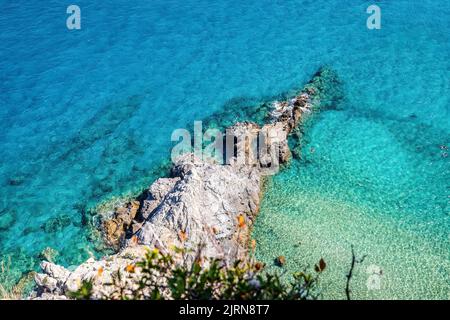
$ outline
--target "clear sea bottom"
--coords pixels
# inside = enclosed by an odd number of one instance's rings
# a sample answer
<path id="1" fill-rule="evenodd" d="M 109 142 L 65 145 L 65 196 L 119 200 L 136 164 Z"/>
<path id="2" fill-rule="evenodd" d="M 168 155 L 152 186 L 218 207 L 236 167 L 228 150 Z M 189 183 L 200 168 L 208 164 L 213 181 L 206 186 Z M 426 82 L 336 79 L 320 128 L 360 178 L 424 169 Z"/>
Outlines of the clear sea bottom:
<path id="1" fill-rule="evenodd" d="M 324 299 L 344 299 L 346 282 L 352 258 L 351 249 L 353 244 L 357 260 L 365 257 L 362 263 L 356 265 L 350 285 L 352 299 L 450 299 L 450 288 L 449 231 L 450 227 L 448 185 L 449 173 L 445 147 L 446 135 L 432 128 L 424 126 L 417 122 L 414 116 L 394 118 L 385 117 L 381 114 L 361 113 L 349 108 L 323 112 L 305 137 L 300 160 L 296 159 L 278 175 L 271 178 L 253 234 L 257 242 L 256 257 L 266 263 L 270 269 L 280 269 L 273 264 L 274 257 L 285 255 L 287 263 L 285 267 L 290 272 L 307 269 L 313 272 L 313 267 L 322 257 L 327 264 L 326 270 L 320 275 L 319 284 Z"/>

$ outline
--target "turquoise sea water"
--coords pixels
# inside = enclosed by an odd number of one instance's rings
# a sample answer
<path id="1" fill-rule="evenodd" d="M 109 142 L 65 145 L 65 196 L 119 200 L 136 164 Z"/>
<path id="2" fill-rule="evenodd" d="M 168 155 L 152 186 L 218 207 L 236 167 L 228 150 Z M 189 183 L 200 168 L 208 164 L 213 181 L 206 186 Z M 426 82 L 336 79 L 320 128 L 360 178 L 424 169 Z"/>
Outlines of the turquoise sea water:
<path id="1" fill-rule="evenodd" d="M 288 268 L 293 270 L 305 263 L 312 264 L 322 256 L 329 264 L 321 282 L 327 297 L 342 297 L 342 285 L 349 260 L 349 245 L 354 243 L 356 252 L 368 257 L 358 269 L 353 283 L 355 296 L 362 298 L 438 297 L 449 298 L 450 158 L 440 146 L 450 147 L 450 2 L 441 0 L 409 1 L 375 1 L 382 8 L 382 29 L 374 32 L 366 28 L 366 9 L 373 1 L 329 1 L 289 0 L 227 1 L 223 0 L 77 1 L 82 13 L 82 30 L 70 31 L 65 28 L 66 8 L 73 2 L 51 0 L 44 3 L 2 0 L 0 4 L 0 147 L 0 251 L 3 257 L 12 256 L 13 271 L 19 273 L 36 266 L 38 255 L 44 248 L 51 247 L 59 251 L 58 262 L 68 265 L 79 263 L 92 254 L 101 254 L 89 238 L 83 212 L 102 200 L 140 190 L 150 183 L 158 173 L 153 170 L 168 156 L 171 130 L 186 126 L 242 101 L 259 101 L 302 86 L 321 65 L 328 64 L 338 72 L 345 86 L 345 99 L 338 109 L 321 113 L 307 134 L 302 160 L 296 160 L 270 183 L 254 233 L 258 246 L 257 256 L 269 263 L 275 255 L 284 254 L 288 259 Z M 368 290 L 365 284 L 368 265 L 376 265 L 384 271 L 381 290 Z"/>

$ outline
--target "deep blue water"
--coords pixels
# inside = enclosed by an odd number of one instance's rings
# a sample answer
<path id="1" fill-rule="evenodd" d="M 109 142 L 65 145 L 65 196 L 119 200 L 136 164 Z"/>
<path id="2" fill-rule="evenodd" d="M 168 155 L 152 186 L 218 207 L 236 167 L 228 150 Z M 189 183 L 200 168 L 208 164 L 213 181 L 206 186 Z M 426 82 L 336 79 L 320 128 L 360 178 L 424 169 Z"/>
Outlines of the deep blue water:
<path id="1" fill-rule="evenodd" d="M 382 30 L 366 29 L 366 8 L 375 1 L 337 1 L 283 0 L 220 1 L 216 0 L 76 1 L 82 12 L 82 30 L 70 31 L 65 27 L 66 9 L 72 1 L 2 1 L 0 5 L 0 127 L 0 253 L 12 257 L 14 271 L 22 272 L 34 265 L 40 252 L 48 246 L 59 251 L 58 262 L 69 265 L 78 263 L 97 252 L 83 222 L 82 211 L 102 200 L 138 191 L 151 183 L 157 173 L 152 170 L 168 157 L 171 130 L 189 125 L 229 106 L 230 102 L 245 98 L 261 100 L 301 86 L 320 66 L 327 64 L 336 69 L 345 85 L 346 99 L 341 111 L 322 114 L 310 133 L 307 151 L 313 145 L 316 151 L 311 166 L 296 162 L 274 181 L 262 209 L 260 226 L 254 232 L 261 245 L 261 257 L 267 259 L 284 247 L 285 238 L 271 234 L 271 223 L 285 221 L 301 234 L 319 224 L 312 218 L 348 211 L 335 209 L 340 205 L 353 203 L 360 220 L 349 214 L 353 221 L 369 225 L 365 219 L 374 220 L 374 228 L 387 229 L 383 249 L 393 242 L 406 243 L 417 236 L 428 257 L 438 262 L 439 276 L 429 275 L 437 289 L 431 292 L 424 290 L 427 296 L 445 296 L 448 287 L 449 255 L 449 158 L 439 146 L 450 146 L 450 2 L 442 0 L 406 1 L 376 1 L 382 10 Z M 414 260 L 414 267 L 405 263 L 395 289 L 405 279 L 414 281 L 422 262 Z M 304 256 L 317 258 L 328 244 L 318 241 Z M 365 243 L 361 251 L 372 251 L 383 232 L 378 232 Z M 309 198 L 311 225 L 301 225 L 308 210 L 294 205 L 305 202 Z M 400 261 L 410 261 L 403 245 L 394 251 Z M 304 190 L 313 191 L 332 204 L 322 205 Z M 336 232 L 327 228 L 331 243 L 341 243 Z M 399 222 L 408 235 L 397 241 Z M 331 279 L 337 279 L 343 271 L 330 269 Z M 359 236 L 344 241 L 360 240 L 367 230 L 360 230 Z M 275 222 L 266 220 L 276 212 L 280 215 Z M 340 218 L 333 217 L 333 226 L 339 225 Z"/>

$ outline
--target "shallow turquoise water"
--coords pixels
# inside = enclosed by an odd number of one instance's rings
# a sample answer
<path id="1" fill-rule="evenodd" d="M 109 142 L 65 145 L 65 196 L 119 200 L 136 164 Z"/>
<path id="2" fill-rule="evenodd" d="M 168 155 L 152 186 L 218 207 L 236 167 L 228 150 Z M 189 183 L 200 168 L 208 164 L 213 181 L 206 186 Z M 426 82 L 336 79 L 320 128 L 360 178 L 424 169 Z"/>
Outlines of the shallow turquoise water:
<path id="1" fill-rule="evenodd" d="M 357 266 L 352 282 L 353 297 L 362 299 L 449 298 L 450 286 L 449 234 L 450 222 L 448 200 L 448 161 L 442 157 L 437 141 L 447 137 L 429 128 L 416 131 L 417 123 L 405 123 L 400 119 L 396 120 L 369 116 L 355 115 L 355 111 L 331 111 L 321 114 L 320 119 L 309 132 L 309 143 L 303 147 L 303 159 L 294 162 L 278 176 L 272 179 L 255 227 L 254 236 L 258 243 L 257 257 L 272 266 L 274 256 L 285 255 L 288 261 L 287 268 L 291 271 L 298 270 L 308 265 L 312 266 L 323 257 L 327 263 L 327 268 L 319 280 L 324 298 L 344 298 L 345 278 L 351 264 L 351 245 L 354 245 L 356 254 L 360 257 L 367 255 L 363 264 Z M 372 289 L 366 285 L 373 271 L 373 266 L 382 271 L 379 287 Z M 412 140 L 417 149 L 409 148 L 404 141 L 408 138 Z"/>
<path id="2" fill-rule="evenodd" d="M 0 1 L 0 104 L 0 151 L 2 162 L 0 169 L 0 253 L 13 256 L 14 270 L 21 272 L 33 267 L 41 250 L 48 246 L 59 250 L 58 262 L 68 265 L 78 263 L 91 254 L 98 254 L 86 231 L 83 210 L 101 200 L 139 190 L 151 182 L 158 173 L 151 170 L 167 157 L 172 129 L 183 127 L 243 100 L 260 101 L 300 86 L 323 64 L 328 64 L 337 70 L 345 84 L 346 98 L 339 111 L 323 112 L 309 132 L 304 161 L 298 161 L 275 178 L 266 198 L 255 231 L 260 257 L 267 260 L 281 251 L 308 263 L 322 254 L 329 262 L 328 281 L 343 277 L 338 261 L 348 262 L 348 243 L 355 243 L 359 252 L 368 254 L 367 261 L 392 270 L 392 259 L 380 260 L 388 247 L 401 263 L 401 272 L 396 272 L 396 289 L 404 282 L 417 280 L 421 265 L 435 267 L 425 278 L 434 281 L 430 292 L 421 283 L 397 294 L 448 297 L 449 225 L 449 163 L 439 145 L 450 145 L 450 83 L 449 2 L 445 1 L 379 1 L 382 11 L 382 30 L 370 32 L 365 25 L 368 0 L 343 5 L 341 1 L 234 1 L 174 0 L 94 2 L 76 1 L 82 11 L 82 31 L 69 31 L 65 28 L 66 8 L 72 2 L 51 0 L 44 5 L 27 1 Z M 291 250 L 291 241 L 301 234 L 309 247 L 301 252 Z M 331 287 L 330 296 L 339 296 L 339 289 Z M 372 292 L 361 292 L 361 297 L 377 295 Z M 316 151 L 308 156 L 311 145 Z M 395 296 L 390 290 L 385 296 Z"/>

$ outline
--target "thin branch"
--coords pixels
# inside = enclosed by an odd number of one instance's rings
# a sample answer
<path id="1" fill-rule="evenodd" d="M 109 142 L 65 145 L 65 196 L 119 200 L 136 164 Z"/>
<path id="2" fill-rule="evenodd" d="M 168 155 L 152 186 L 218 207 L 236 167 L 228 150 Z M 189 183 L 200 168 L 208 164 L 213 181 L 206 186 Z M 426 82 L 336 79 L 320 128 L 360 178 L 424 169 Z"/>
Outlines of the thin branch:
<path id="1" fill-rule="evenodd" d="M 353 271 L 355 267 L 356 264 L 361 264 L 367 256 L 367 255 L 362 256 L 361 258 L 357 259 L 354 252 L 354 247 L 355 246 L 351 245 L 351 249 L 352 257 L 351 266 L 348 274 L 346 275 L 347 279 L 345 292 L 346 294 L 347 300 L 351 300 L 350 293 L 351 293 L 350 286 L 350 282 L 353 275 Z"/>

